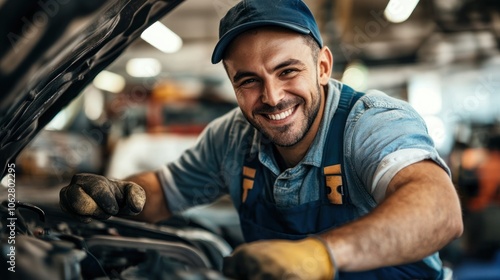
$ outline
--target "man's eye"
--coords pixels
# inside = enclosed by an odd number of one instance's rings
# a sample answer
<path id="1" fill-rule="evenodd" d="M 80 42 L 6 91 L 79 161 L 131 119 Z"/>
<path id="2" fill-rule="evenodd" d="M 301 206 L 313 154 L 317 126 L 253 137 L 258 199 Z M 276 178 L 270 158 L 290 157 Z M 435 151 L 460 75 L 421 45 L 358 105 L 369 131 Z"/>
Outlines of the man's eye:
<path id="1" fill-rule="evenodd" d="M 247 85 L 255 82 L 257 80 L 253 79 L 247 79 L 243 81 L 242 82 L 240 85 Z"/>
<path id="2" fill-rule="evenodd" d="M 283 76 L 291 73 L 295 71 L 294 69 L 288 69 L 284 70 L 281 74 L 281 76 Z"/>

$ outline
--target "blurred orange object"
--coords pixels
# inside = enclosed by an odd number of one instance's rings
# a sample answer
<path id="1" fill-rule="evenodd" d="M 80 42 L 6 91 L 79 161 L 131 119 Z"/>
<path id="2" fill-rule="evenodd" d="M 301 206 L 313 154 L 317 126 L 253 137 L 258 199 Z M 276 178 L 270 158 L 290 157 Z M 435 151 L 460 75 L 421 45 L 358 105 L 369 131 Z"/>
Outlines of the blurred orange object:
<path id="1" fill-rule="evenodd" d="M 469 209 L 473 211 L 477 211 L 481 210 L 485 208 L 491 204 L 500 204 L 500 151 L 491 151 L 486 158 L 480 165 L 477 171 L 478 176 L 479 190 L 478 195 L 470 200 L 469 205 Z"/>

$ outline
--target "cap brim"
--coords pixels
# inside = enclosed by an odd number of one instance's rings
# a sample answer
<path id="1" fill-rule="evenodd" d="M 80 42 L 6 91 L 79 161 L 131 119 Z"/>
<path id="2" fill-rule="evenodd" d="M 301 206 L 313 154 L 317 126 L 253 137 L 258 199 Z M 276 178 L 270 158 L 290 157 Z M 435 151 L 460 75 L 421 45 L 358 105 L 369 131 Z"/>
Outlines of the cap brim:
<path id="1" fill-rule="evenodd" d="M 257 27 L 268 26 L 277 26 L 286 28 L 297 32 L 303 34 L 309 34 L 311 33 L 309 29 L 291 23 L 278 21 L 271 21 L 267 20 L 265 21 L 256 21 L 249 23 L 240 25 L 230 30 L 220 38 L 214 49 L 211 60 L 212 64 L 216 64 L 222 60 L 225 51 L 229 44 L 239 35 L 243 32 Z"/>

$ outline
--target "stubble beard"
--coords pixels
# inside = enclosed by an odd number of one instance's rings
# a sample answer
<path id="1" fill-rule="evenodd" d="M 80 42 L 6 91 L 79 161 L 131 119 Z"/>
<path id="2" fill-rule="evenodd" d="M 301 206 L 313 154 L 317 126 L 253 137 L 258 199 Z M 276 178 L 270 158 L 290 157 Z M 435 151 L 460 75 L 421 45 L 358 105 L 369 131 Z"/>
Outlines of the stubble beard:
<path id="1" fill-rule="evenodd" d="M 261 133 L 270 141 L 277 146 L 282 147 L 291 147 L 295 145 L 301 141 L 307 135 L 311 128 L 318 114 L 320 108 L 321 98 L 321 92 L 319 84 L 317 84 L 317 92 L 316 94 L 317 98 L 313 102 L 312 106 L 308 109 L 304 107 L 304 111 L 306 122 L 299 128 L 298 132 L 294 134 L 290 131 L 291 127 L 295 125 L 295 123 L 285 125 L 280 127 L 274 128 L 270 131 L 263 128 L 265 127 L 258 122 L 257 122 L 255 117 L 252 118 L 244 114 L 245 118 Z M 281 103 L 274 107 L 269 107 L 269 111 L 271 112 L 272 108 L 276 111 L 281 110 L 281 108 L 287 108 L 287 106 Z M 305 102 L 302 98 L 299 104 L 305 104 Z M 254 112 L 253 115 L 257 115 Z"/>

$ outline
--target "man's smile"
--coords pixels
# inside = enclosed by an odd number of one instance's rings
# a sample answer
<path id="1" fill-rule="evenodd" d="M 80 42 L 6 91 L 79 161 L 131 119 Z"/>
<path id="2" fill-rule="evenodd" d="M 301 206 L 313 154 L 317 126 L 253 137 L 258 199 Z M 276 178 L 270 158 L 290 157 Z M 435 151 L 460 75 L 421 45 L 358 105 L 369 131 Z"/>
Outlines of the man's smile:
<path id="1" fill-rule="evenodd" d="M 295 108 L 296 107 L 294 107 L 280 113 L 274 114 L 270 114 L 266 115 L 269 119 L 274 120 L 282 120 L 290 116 L 294 112 Z"/>

